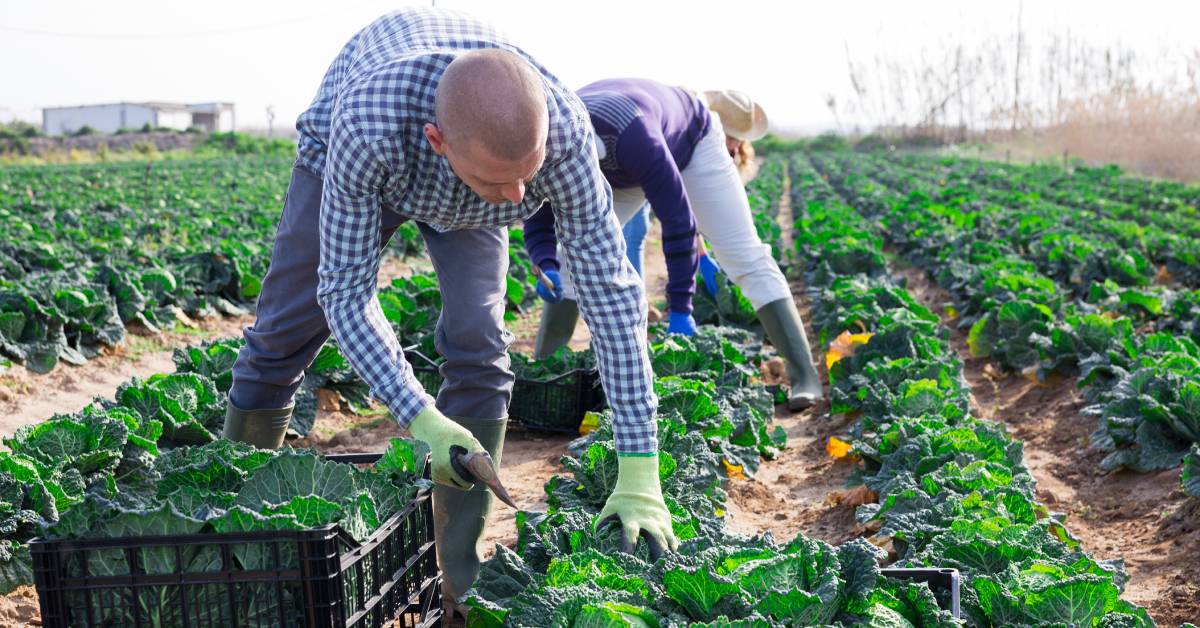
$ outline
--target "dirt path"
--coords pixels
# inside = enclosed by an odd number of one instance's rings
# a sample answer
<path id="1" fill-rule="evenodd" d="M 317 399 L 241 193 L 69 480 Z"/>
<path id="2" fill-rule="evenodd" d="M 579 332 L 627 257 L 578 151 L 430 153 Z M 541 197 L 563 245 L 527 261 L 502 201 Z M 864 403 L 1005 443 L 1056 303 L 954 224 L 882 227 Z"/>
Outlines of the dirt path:
<path id="1" fill-rule="evenodd" d="M 785 406 L 777 406 L 775 420 L 788 434 L 787 446 L 775 460 L 764 462 L 753 479 L 728 481 L 729 503 L 727 525 L 731 531 L 743 534 L 757 534 L 769 532 L 778 540 L 787 542 L 799 532 L 835 544 L 852 539 L 862 532 L 853 517 L 854 508 L 862 503 L 863 493 L 844 490 L 853 466 L 848 460 L 834 461 L 825 450 L 830 437 L 842 433 L 849 423 L 844 417 L 830 417 L 827 399 L 813 408 L 797 413 L 789 412 Z M 808 327 L 810 305 L 797 283 L 793 283 L 793 292 L 802 315 Z M 828 391 L 827 372 L 818 358 L 818 369 Z M 817 337 L 809 326 L 809 339 Z"/>
<path id="2" fill-rule="evenodd" d="M 19 587 L 7 595 L 0 598 L 0 625 L 7 627 L 41 626 L 40 606 L 36 590 L 33 586 L 27 585 Z"/>
<path id="3" fill-rule="evenodd" d="M 44 375 L 35 374 L 17 365 L 0 377 L 0 436 L 9 437 L 21 426 L 42 421 L 56 414 L 76 412 L 90 403 L 95 397 L 112 398 L 118 386 L 133 377 L 147 377 L 154 374 L 174 372 L 172 354 L 174 348 L 197 343 L 207 339 L 237 335 L 244 325 L 252 323 L 253 316 L 203 318 L 190 326 L 179 325 L 176 330 L 147 336 L 129 335 L 123 344 L 103 355 L 80 366 L 63 365 Z"/>
<path id="4" fill-rule="evenodd" d="M 834 461 L 825 450 L 830 437 L 843 432 L 850 422 L 843 416 L 833 417 L 829 415 L 828 399 L 812 408 L 798 413 L 789 412 L 784 405 L 776 408 L 776 423 L 783 426 L 788 436 L 787 446 L 776 460 L 764 462 L 754 480 L 731 480 L 727 488 L 730 496 L 728 526 L 733 531 L 744 534 L 771 533 L 777 540 L 788 541 L 799 532 L 832 543 L 840 543 L 858 536 L 861 530 L 854 520 L 853 510 L 868 494 L 846 491 L 846 482 L 854 465 L 847 460 Z M 785 181 L 779 204 L 784 250 L 790 250 L 793 218 L 790 200 L 789 184 Z M 804 320 L 809 340 L 817 338 L 810 324 L 811 303 L 805 294 L 803 281 L 792 280 L 792 295 Z M 824 387 L 828 392 L 828 375 L 821 357 L 821 348 L 814 345 L 815 359 Z"/>
<path id="5" fill-rule="evenodd" d="M 1179 470 L 1142 474 L 1126 471 L 1105 474 L 1098 469 L 1104 454 L 1088 447 L 1089 436 L 1096 426 L 1096 419 L 1079 414 L 1084 404 L 1073 378 L 1041 383 L 1013 374 L 1000 373 L 987 359 L 971 358 L 966 348 L 966 331 L 952 329 L 951 341 L 964 363 L 964 373 L 972 388 L 976 415 L 1005 423 L 1014 436 L 1024 441 L 1025 461 L 1038 484 L 1038 498 L 1052 510 L 1066 513 L 1068 530 L 1080 540 L 1084 549 L 1098 559 L 1123 558 L 1131 578 L 1123 597 L 1147 608 L 1158 624 L 1171 627 L 1200 617 L 1200 500 L 1190 499 L 1180 489 Z M 921 270 L 896 263 L 895 273 L 908 279 L 910 292 L 938 314 L 951 296 L 929 280 Z"/>

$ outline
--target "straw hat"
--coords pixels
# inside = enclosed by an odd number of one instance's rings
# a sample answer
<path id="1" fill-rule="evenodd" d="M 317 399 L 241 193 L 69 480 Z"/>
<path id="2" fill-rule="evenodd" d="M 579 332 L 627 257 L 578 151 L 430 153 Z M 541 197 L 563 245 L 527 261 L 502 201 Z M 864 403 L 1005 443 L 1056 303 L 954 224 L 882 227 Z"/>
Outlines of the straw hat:
<path id="1" fill-rule="evenodd" d="M 710 109 L 719 115 L 727 137 L 749 141 L 755 141 L 766 135 L 769 123 L 763 108 L 743 92 L 732 90 L 720 90 L 718 91 L 705 91 L 703 95 Z"/>

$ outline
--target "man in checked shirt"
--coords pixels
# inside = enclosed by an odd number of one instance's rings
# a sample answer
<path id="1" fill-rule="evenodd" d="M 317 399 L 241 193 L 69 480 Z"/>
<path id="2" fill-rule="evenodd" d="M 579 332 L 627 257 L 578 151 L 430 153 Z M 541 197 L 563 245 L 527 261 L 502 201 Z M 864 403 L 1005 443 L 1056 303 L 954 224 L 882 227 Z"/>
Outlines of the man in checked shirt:
<path id="1" fill-rule="evenodd" d="M 618 518 L 628 543 L 644 535 L 657 547 L 677 547 L 659 485 L 654 397 L 645 334 L 645 305 L 642 283 L 625 256 L 621 230 L 611 208 L 611 193 L 599 169 L 586 110 L 577 97 L 544 68 L 489 27 L 461 14 L 433 9 L 405 9 L 380 18 L 353 37 L 330 66 L 310 107 L 298 118 L 298 153 L 254 325 L 245 330 L 246 344 L 236 361 L 224 435 L 270 449 L 281 446 L 303 371 L 332 332 L 350 362 L 401 425 L 431 446 L 436 536 L 449 600 L 461 597 L 479 572 L 478 544 L 492 499 L 484 486 L 470 487 L 449 464 L 450 446 L 489 451 L 499 464 L 513 380 L 506 352 L 513 338 L 503 325 L 508 226 L 523 221 L 548 201 L 555 211 L 557 234 L 577 282 L 580 309 L 592 332 L 603 383 L 614 414 L 615 442 L 620 455 L 618 482 L 599 519 Z M 406 220 L 416 220 L 439 278 L 444 306 L 435 331 L 444 382 L 435 401 L 419 385 L 379 304 L 375 290 L 381 254 L 393 231 Z"/>

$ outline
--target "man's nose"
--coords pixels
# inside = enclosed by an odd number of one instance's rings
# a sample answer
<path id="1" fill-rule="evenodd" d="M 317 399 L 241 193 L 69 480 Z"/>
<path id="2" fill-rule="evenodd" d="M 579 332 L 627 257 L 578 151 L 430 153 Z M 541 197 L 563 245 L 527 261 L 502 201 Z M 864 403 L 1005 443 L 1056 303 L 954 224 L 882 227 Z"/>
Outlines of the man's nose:
<path id="1" fill-rule="evenodd" d="M 525 185 L 524 181 L 518 181 L 506 185 L 501 188 L 501 195 L 507 200 L 514 203 L 518 203 L 522 201 L 525 193 Z"/>

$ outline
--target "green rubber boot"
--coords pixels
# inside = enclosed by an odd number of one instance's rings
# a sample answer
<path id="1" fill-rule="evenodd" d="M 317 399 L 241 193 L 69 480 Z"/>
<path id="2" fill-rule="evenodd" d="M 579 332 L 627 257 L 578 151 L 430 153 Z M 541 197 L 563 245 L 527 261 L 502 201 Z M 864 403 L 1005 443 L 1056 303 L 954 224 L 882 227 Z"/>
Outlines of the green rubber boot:
<path id="1" fill-rule="evenodd" d="M 230 440 L 247 443 L 261 449 L 277 449 L 281 447 L 294 410 L 294 403 L 278 409 L 241 410 L 228 401 L 222 436 Z"/>
<path id="2" fill-rule="evenodd" d="M 534 358 L 539 360 L 547 357 L 561 347 L 567 345 L 573 335 L 579 314 L 577 302 L 570 299 L 565 299 L 558 303 L 543 303 L 543 310 L 535 346 Z"/>
<path id="3" fill-rule="evenodd" d="M 480 570 L 481 558 L 478 549 L 478 542 L 482 536 L 487 523 L 493 496 L 485 485 L 479 483 L 468 491 L 441 485 L 435 485 L 433 499 L 433 516 L 437 555 L 442 571 L 442 589 L 445 620 L 451 620 L 455 611 L 465 618 L 466 610 L 461 604 L 462 597 L 473 584 Z M 496 466 L 500 468 L 507 418 L 486 420 L 460 417 L 449 417 L 471 432 L 491 455 Z"/>
<path id="4" fill-rule="evenodd" d="M 772 344 L 787 362 L 790 383 L 788 394 L 788 408 L 792 411 L 802 410 L 811 406 L 824 396 L 819 376 L 812 361 L 812 355 L 801 317 L 791 298 L 784 298 L 767 304 L 758 310 L 757 314 Z"/>

